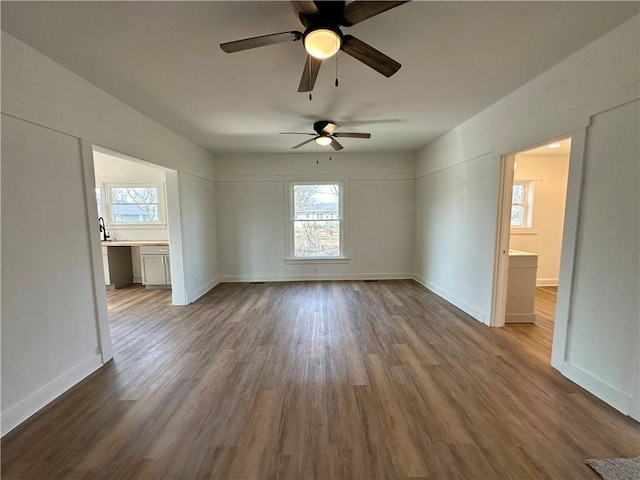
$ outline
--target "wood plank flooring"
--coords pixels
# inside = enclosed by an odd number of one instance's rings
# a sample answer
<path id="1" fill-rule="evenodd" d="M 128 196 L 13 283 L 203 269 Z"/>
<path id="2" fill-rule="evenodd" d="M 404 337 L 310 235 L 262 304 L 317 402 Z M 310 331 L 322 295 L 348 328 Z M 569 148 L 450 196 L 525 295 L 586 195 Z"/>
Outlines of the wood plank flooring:
<path id="1" fill-rule="evenodd" d="M 586 457 L 640 455 L 640 426 L 561 376 L 548 365 L 552 320 L 491 330 L 412 281 L 352 282 L 221 284 L 195 304 L 185 307 L 170 306 L 170 291 L 131 288 L 108 293 L 115 357 L 110 363 L 2 439 L 2 479 L 24 479 L 316 479 L 581 479 L 598 478 L 583 462 Z"/>

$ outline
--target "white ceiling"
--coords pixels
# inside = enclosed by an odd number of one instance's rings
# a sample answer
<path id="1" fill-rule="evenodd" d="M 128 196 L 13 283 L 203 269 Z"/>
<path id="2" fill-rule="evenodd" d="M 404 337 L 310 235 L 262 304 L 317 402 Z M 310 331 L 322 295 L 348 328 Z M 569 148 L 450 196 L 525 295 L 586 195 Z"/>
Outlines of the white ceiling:
<path id="1" fill-rule="evenodd" d="M 545 145 L 518 153 L 517 155 L 563 155 L 565 156 L 570 154 L 571 139 L 565 139 L 563 140 L 558 140 Z M 554 145 L 554 148 L 550 147 L 550 145 Z"/>
<path id="2" fill-rule="evenodd" d="M 413 2 L 396 8 L 343 31 L 355 35 L 403 64 L 398 74 L 388 79 L 341 52 L 338 57 L 340 87 L 334 87 L 335 60 L 324 61 L 311 101 L 297 89 L 306 54 L 300 41 L 231 54 L 220 51 L 219 43 L 259 35 L 302 28 L 289 2 L 2 2 L 2 28 L 146 115 L 213 152 L 286 152 L 305 137 L 279 136 L 278 131 L 311 131 L 312 121 L 326 118 L 341 123 L 343 131 L 372 132 L 372 140 L 344 139 L 345 152 L 386 151 L 415 151 L 536 76 L 638 12 L 638 2 Z"/>

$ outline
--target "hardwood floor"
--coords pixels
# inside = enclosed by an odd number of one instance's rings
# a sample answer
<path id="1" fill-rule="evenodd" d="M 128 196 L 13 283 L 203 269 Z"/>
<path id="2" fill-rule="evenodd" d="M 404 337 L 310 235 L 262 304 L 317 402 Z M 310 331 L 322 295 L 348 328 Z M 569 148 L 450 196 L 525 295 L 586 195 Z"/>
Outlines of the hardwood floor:
<path id="1" fill-rule="evenodd" d="M 599 478 L 582 462 L 588 457 L 640 455 L 640 427 L 549 368 L 550 325 L 510 325 L 502 329 L 487 328 L 412 281 L 352 282 L 221 284 L 196 303 L 186 307 L 170 306 L 170 291 L 135 288 L 108 292 L 115 357 L 110 363 L 2 439 L 2 479 L 48 479 L 176 479 L 199 478 L 238 479 L 371 479 L 427 478 L 432 479 L 572 479 Z"/>

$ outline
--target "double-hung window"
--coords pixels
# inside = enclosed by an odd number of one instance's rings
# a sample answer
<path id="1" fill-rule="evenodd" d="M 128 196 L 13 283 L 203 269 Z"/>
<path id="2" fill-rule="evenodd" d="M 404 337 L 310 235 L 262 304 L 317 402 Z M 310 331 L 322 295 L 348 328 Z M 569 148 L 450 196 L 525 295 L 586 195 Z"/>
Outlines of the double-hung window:
<path id="1" fill-rule="evenodd" d="M 343 184 L 339 182 L 331 183 L 290 183 L 290 258 L 297 259 L 335 259 L 344 257 L 344 227 L 343 222 L 344 200 Z"/>
<path id="2" fill-rule="evenodd" d="M 159 214 L 159 197 L 158 186 L 110 186 L 111 223 L 156 223 L 160 221 Z"/>
<path id="3" fill-rule="evenodd" d="M 512 228 L 530 229 L 533 227 L 534 187 L 534 182 L 531 180 L 516 180 L 513 185 L 512 196 L 511 223 Z"/>
<path id="4" fill-rule="evenodd" d="M 143 226 L 156 227 L 164 224 L 164 194 L 161 184 L 137 184 L 133 185 L 121 184 L 102 184 L 96 188 L 96 195 L 99 216 L 103 216 L 107 224 L 114 228 L 130 228 L 134 226 Z"/>

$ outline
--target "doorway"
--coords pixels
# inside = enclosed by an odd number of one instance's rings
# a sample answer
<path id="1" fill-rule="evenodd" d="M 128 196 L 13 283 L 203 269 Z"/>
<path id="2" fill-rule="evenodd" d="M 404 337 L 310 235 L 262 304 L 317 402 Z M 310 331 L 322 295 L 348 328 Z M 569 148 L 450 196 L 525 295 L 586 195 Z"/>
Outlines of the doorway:
<path id="1" fill-rule="evenodd" d="M 518 327 L 529 336 L 535 335 L 537 345 L 546 359 L 550 360 L 560 271 L 563 232 L 571 147 L 571 138 L 565 137 L 503 157 L 502 185 L 503 199 L 499 223 L 502 227 L 500 251 L 504 260 L 498 272 L 496 306 L 503 324 L 525 324 L 529 326 Z"/>

